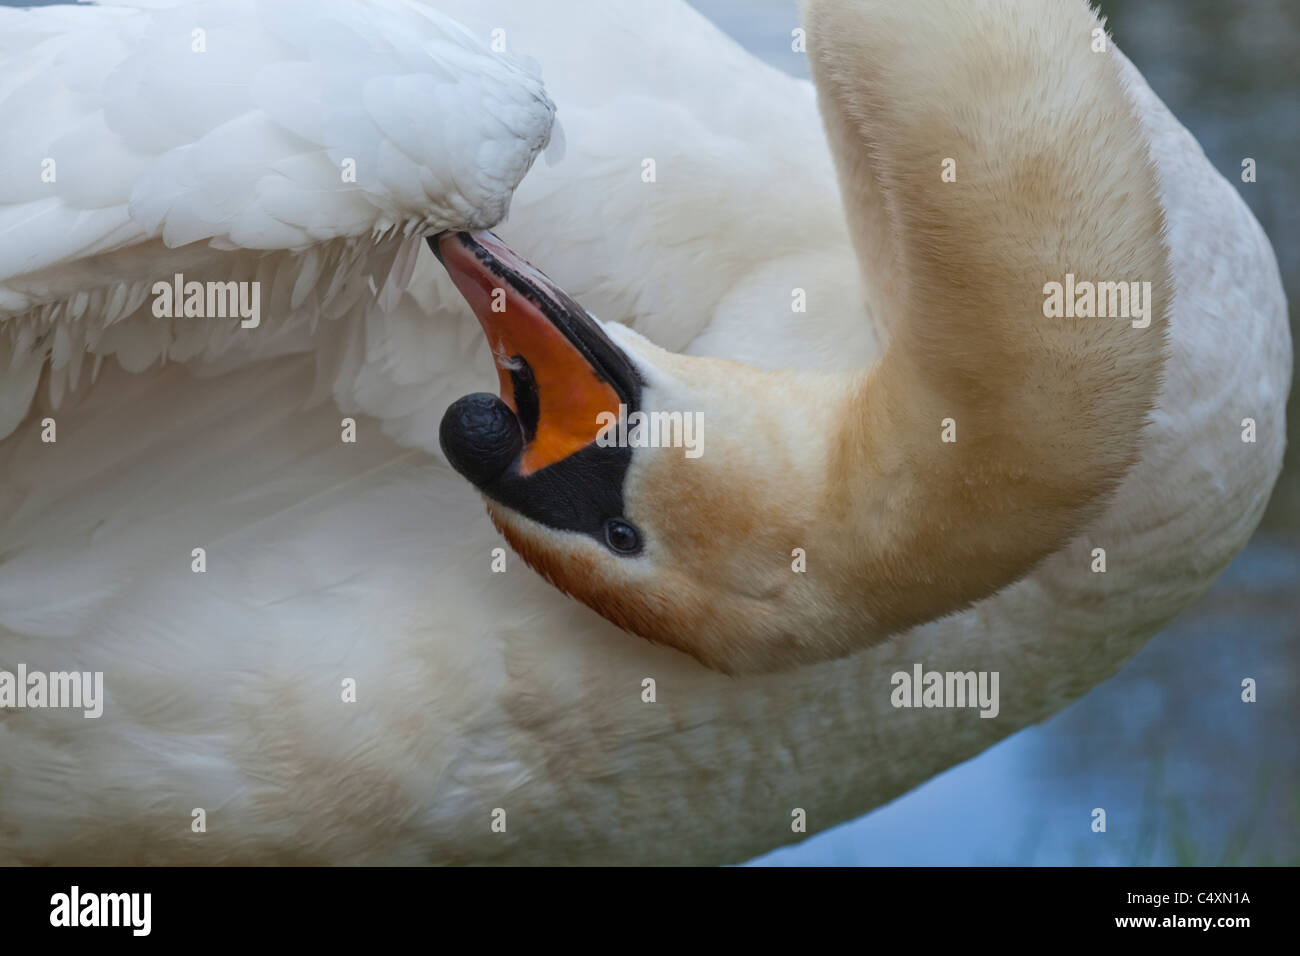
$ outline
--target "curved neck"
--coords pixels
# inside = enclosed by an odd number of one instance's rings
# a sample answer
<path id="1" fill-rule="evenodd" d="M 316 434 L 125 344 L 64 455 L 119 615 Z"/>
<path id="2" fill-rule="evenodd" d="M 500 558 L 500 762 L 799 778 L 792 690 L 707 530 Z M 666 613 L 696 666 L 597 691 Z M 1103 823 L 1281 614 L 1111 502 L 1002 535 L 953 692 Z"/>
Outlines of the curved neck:
<path id="1" fill-rule="evenodd" d="M 973 7 L 963 0 L 913 2 L 812 0 L 806 12 L 812 68 L 850 225 L 876 314 L 889 317 L 890 339 L 880 363 L 866 372 L 842 414 L 838 440 L 833 442 L 822 519 L 840 541 L 839 559 L 864 594 L 844 596 L 859 606 L 872 640 L 961 608 L 1013 582 L 1084 527 L 1137 458 L 1141 436 L 1159 387 L 1171 284 L 1154 175 L 1141 129 L 1110 53 L 1092 51 L 1095 19 L 1082 0 L 996 0 Z"/>
<path id="2" fill-rule="evenodd" d="M 1087 525 L 1136 460 L 1162 372 L 1170 282 L 1162 214 L 1142 130 L 1110 53 L 1092 53 L 1094 19 L 1083 0 L 910 0 L 810 0 L 807 23 L 814 78 L 871 314 L 887 317 L 888 342 L 874 367 L 855 373 L 774 372 L 661 351 L 628 331 L 618 345 L 658 373 L 642 394 L 647 408 L 706 409 L 711 421 L 708 456 L 638 455 L 629 469 L 629 517 L 652 543 L 645 563 L 611 567 L 600 555 L 579 553 L 497 510 L 492 513 L 517 550 L 554 583 L 628 630 L 684 650 L 714 668 L 731 672 L 770 670 L 847 654 L 977 602 L 1018 580 Z M 1101 283 L 1114 299 L 1130 316 L 1099 312 Z M 1093 288 L 1090 311 L 1076 293 L 1076 280 Z"/>

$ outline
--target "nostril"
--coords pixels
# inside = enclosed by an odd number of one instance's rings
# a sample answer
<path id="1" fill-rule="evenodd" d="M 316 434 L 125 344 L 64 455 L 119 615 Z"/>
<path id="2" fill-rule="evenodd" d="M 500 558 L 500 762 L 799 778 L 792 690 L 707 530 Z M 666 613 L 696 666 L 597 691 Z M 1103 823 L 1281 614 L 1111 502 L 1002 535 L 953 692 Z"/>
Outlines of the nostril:
<path id="1" fill-rule="evenodd" d="M 519 420 L 509 406 L 497 396 L 487 393 L 475 393 L 459 399 L 446 410 L 440 425 L 440 446 L 455 470 L 480 489 L 495 480 L 518 459 L 524 444 Z"/>
<path id="2" fill-rule="evenodd" d="M 518 412 L 518 420 L 523 432 L 525 442 L 532 442 L 536 435 L 540 418 L 540 400 L 536 380 L 531 367 L 522 356 L 512 356 L 509 371 L 513 391 L 514 405 Z"/>

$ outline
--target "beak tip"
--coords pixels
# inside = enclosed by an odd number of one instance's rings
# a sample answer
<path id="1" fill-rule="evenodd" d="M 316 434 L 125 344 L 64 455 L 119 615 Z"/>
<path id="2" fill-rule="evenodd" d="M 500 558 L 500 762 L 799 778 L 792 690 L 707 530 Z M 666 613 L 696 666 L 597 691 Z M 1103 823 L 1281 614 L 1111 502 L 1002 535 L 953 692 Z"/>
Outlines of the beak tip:
<path id="1" fill-rule="evenodd" d="M 435 256 L 442 265 L 446 268 L 446 263 L 442 251 L 442 244 L 450 240 L 459 234 L 449 231 L 442 232 L 426 236 L 426 242 Z"/>
<path id="2" fill-rule="evenodd" d="M 446 266 L 443 250 L 444 244 L 454 241 L 458 241 L 464 246 L 468 248 L 483 246 L 483 240 L 503 246 L 500 239 L 493 233 L 489 231 L 474 233 L 462 230 L 456 231 L 445 231 L 426 236 L 426 242 L 439 262 Z"/>

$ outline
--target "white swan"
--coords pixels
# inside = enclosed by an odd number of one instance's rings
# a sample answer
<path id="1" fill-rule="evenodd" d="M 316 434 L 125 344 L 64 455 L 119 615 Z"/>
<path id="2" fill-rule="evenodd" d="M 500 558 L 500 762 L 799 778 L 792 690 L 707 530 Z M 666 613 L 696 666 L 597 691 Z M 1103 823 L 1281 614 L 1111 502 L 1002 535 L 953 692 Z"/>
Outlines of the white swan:
<path id="1" fill-rule="evenodd" d="M 538 56 L 565 121 L 569 159 L 532 172 L 517 193 L 506 236 L 597 315 L 625 320 L 663 346 L 775 366 L 858 368 L 917 327 L 907 277 L 946 278 L 923 254 L 957 233 L 928 219 L 915 201 L 962 202 L 937 191 L 941 143 L 987 194 L 961 218 L 999 268 L 998 242 L 1046 234 L 1026 205 L 1058 213 L 1062 192 L 1011 196 L 988 149 L 1021 145 L 1022 109 L 1063 110 L 1073 156 L 1109 159 L 1072 168 L 1105 204 L 1096 176 L 1136 186 L 1104 223 L 1132 248 L 1078 242 L 1105 269 L 1129 264 L 1158 282 L 1164 256 L 1149 240 L 1155 204 L 1144 206 L 1138 130 L 1116 104 L 1117 74 L 1127 82 L 1156 170 L 1174 285 L 1164 378 L 1138 459 L 1099 514 L 1048 498 L 1049 538 L 1086 519 L 1082 532 L 1023 578 L 974 605 L 844 658 L 764 677 L 728 678 L 623 633 L 518 566 L 494 575 L 491 550 L 500 545 L 467 482 L 426 457 L 449 399 L 492 381 L 487 349 L 436 263 L 422 256 L 405 296 L 400 281 L 334 321 L 293 323 L 273 341 L 202 348 L 206 378 L 172 364 L 129 375 L 108 365 L 93 388 L 46 373 L 59 441 L 41 443 L 43 410 L 29 413 L 1 447 L 0 667 L 105 670 L 105 716 L 13 709 L 0 712 L 0 859 L 26 861 L 733 861 L 791 839 L 790 810 L 803 807 L 813 832 L 877 805 L 1058 708 L 1113 672 L 1159 626 L 1202 591 L 1255 527 L 1280 462 L 1291 349 L 1273 253 L 1246 208 L 1120 55 L 1090 53 L 1092 17 L 1074 0 L 988 6 L 985 21 L 951 0 L 909 5 L 824 2 L 809 10 L 810 42 L 858 253 L 866 269 L 860 280 L 810 89 L 751 61 L 694 13 L 675 3 L 562 8 L 437 4 L 481 33 L 505 25 L 512 48 Z M 985 721 L 969 710 L 894 710 L 889 675 L 918 662 L 936 670 L 1000 670 L 1000 716 Z M 1125 424 L 1082 456 L 1091 467 L 1130 440 L 1155 358 L 1141 351 L 1114 412 Z M 117 277 L 129 264 L 71 247 L 46 266 L 65 302 L 87 273 Z M 721 666 L 787 665 L 780 651 L 762 658 L 655 623 L 645 629 Z M 925 595 L 936 614 L 1019 572 L 989 561 L 989 572 Z M 299 404 L 319 377 L 346 411 L 364 410 L 357 445 L 341 444 L 335 408 Z M 705 367 L 661 354 L 615 326 L 606 330 L 644 372 Z M 647 482 L 682 519 L 642 529 L 657 536 L 688 525 L 709 487 L 673 497 L 670 478 Z M 17 368 L 39 347 L 64 361 L 71 296 L 44 339 L 12 337 Z M 550 108 L 531 95 L 532 126 L 510 138 L 524 167 L 544 139 Z M 876 630 L 816 632 L 821 656 L 892 629 L 887 617 Z M 1019 64 L 1001 83 L 948 85 L 992 62 Z M 707 462 L 747 454 L 738 438 L 710 431 Z M 738 370 L 719 369 L 711 415 L 735 414 L 724 391 Z M 1030 565 L 1047 542 L 1029 533 L 1010 563 Z M 964 269 L 946 281 L 978 281 L 981 297 L 1014 294 Z M 569 558 L 595 545 L 567 536 L 548 546 Z M 1080 495 L 1099 495 L 1120 466 L 1112 461 Z M 506 176 L 454 225 L 509 192 Z M 790 289 L 808 290 L 809 315 L 791 317 Z M 866 167 L 854 133 L 884 146 Z M 1108 573 L 1090 572 L 1092 548 L 1107 548 Z M 1074 208 L 1058 225 L 1100 229 Z M 1256 419 L 1258 442 L 1240 442 L 1242 418 Z M 194 546 L 207 548 L 207 572 L 191 572 Z M 340 701 L 341 680 L 356 680 L 358 703 Z M 963 95 L 982 121 L 957 123 Z M 527 74 L 512 71 L 506 89 L 530 90 Z M 656 158 L 657 182 L 642 182 L 643 159 Z M 768 459 L 756 453 L 749 475 L 760 482 Z M 996 235 L 1005 208 L 1020 231 Z M 207 832 L 191 829 L 197 807 L 207 809 Z M 1080 375 L 1092 385 L 1112 374 L 1102 366 Z M 443 250 L 463 279 L 473 269 Z M 1034 140 L 1046 158 L 1063 147 Z M 989 321 L 1024 321 L 1013 309 Z"/>

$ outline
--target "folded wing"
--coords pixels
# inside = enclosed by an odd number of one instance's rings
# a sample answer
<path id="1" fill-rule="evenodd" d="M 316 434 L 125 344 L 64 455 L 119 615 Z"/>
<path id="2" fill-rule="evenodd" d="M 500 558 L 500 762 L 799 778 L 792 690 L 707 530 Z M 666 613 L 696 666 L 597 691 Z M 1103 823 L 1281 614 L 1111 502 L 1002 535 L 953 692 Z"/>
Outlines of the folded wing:
<path id="1" fill-rule="evenodd" d="M 398 304 L 424 234 L 444 229 L 487 228 L 504 218 L 513 191 L 549 138 L 554 111 L 537 74 L 438 12 L 408 0 L 303 0 L 135 3 L 0 11 L 0 130 L 0 416 L 0 438 L 25 417 L 44 374 L 51 408 L 92 378 L 107 355 L 134 372 L 166 360 L 228 366 L 271 355 L 310 350 L 319 323 Z M 200 283 L 257 282 L 261 321 L 254 329 L 226 316 L 184 316 L 178 303 L 158 314 L 155 287 L 177 276 Z"/>

